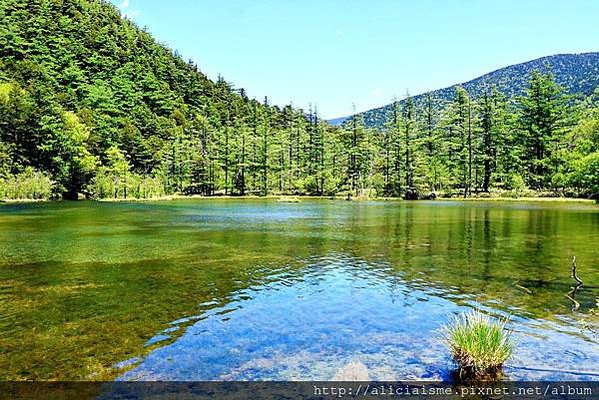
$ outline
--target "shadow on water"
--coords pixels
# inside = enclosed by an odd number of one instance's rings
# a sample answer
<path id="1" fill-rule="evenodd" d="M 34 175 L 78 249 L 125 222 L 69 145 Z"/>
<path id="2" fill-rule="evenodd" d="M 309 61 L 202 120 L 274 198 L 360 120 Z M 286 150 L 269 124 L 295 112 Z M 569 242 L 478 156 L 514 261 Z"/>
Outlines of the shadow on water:
<path id="1" fill-rule="evenodd" d="M 0 379 L 156 379 L 330 379 L 340 367 L 354 360 L 367 366 L 372 379 L 448 378 L 452 365 L 437 333 L 450 314 L 478 306 L 495 315 L 512 315 L 512 327 L 520 344 L 507 370 L 509 378 L 594 379 L 590 376 L 563 372 L 592 371 L 599 362 L 597 337 L 584 318 L 599 296 L 599 259 L 595 239 L 599 230 L 599 209 L 592 206 L 525 203 L 493 204 L 444 202 L 396 203 L 361 203 L 306 201 L 300 204 L 232 200 L 228 201 L 182 201 L 140 204 L 107 204 L 85 203 L 0 207 L 0 363 L 9 366 L 0 372 Z M 585 285 L 576 295 L 581 308 L 575 313 L 565 295 L 572 285 L 569 260 L 576 254 Z"/>

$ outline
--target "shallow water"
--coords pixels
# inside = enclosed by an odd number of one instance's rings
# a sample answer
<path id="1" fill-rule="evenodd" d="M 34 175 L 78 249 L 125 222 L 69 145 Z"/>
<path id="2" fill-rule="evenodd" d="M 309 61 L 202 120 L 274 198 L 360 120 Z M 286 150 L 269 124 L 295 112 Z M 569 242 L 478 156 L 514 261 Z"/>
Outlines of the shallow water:
<path id="1" fill-rule="evenodd" d="M 329 379 L 352 360 L 366 365 L 371 379 L 447 379 L 453 368 L 446 349 L 439 341 L 440 329 L 452 314 L 477 306 L 494 315 L 510 315 L 518 347 L 506 370 L 509 379 L 599 379 L 599 328 L 588 315 L 599 295 L 598 206 L 572 203 L 396 202 L 352 203 L 309 199 L 299 204 L 282 204 L 267 200 L 183 200 L 174 202 L 121 204 L 69 203 L 0 206 L 0 362 L 9 368 L 0 370 L 0 379 L 243 380 L 286 380 Z M 572 302 L 565 297 L 571 286 L 570 258 L 578 257 L 578 274 L 586 284 L 575 294 L 581 308 L 572 312 Z M 515 282 L 531 290 L 532 295 L 515 286 Z"/>

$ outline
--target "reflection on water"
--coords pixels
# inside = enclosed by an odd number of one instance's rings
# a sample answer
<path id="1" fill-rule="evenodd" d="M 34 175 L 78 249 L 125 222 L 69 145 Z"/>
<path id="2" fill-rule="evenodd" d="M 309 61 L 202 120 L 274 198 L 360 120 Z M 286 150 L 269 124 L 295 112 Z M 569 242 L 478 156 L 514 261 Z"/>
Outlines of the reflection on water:
<path id="1" fill-rule="evenodd" d="M 0 379 L 99 379 L 236 380 L 331 379 L 336 371 L 354 360 L 367 366 L 371 379 L 446 379 L 452 367 L 445 349 L 439 342 L 439 329 L 451 314 L 474 306 L 497 315 L 511 315 L 519 347 L 506 372 L 513 379 L 598 379 L 595 371 L 599 361 L 596 326 L 585 317 L 599 294 L 599 258 L 596 239 L 599 228 L 599 210 L 595 206 L 528 203 L 389 202 L 355 203 L 310 200 L 300 204 L 278 204 L 271 201 L 180 201 L 164 203 L 128 204 L 71 203 L 0 207 L 0 363 L 10 366 L 0 373 Z M 575 254 L 585 286 L 576 294 L 581 308 L 574 313 L 565 295 L 572 284 L 568 261 Z"/>

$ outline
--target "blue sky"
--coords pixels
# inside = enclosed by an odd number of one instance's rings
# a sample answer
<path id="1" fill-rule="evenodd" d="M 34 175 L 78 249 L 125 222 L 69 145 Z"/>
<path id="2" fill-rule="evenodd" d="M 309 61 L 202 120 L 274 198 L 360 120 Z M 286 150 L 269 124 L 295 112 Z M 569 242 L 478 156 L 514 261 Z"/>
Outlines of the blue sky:
<path id="1" fill-rule="evenodd" d="M 552 54 L 599 51 L 599 1 L 593 0 L 409 0 L 110 0 L 141 27 L 145 26 L 160 41 L 177 50 L 186 60 L 192 58 L 211 79 L 221 75 L 236 86 L 245 88 L 251 97 L 262 98 L 267 94 L 272 104 L 293 104 L 306 109 L 310 103 L 316 104 L 322 117 L 333 118 L 351 114 L 353 104 L 361 111 L 389 103 L 394 96 L 402 97 L 408 92 L 416 94 L 466 81 L 499 68 Z"/>

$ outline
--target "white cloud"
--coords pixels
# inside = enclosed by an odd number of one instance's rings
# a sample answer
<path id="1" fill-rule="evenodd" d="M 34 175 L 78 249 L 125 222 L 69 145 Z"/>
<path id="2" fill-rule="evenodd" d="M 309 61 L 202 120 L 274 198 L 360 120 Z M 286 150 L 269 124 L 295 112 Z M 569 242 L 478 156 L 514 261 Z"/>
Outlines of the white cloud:
<path id="1" fill-rule="evenodd" d="M 380 88 L 376 88 L 372 90 L 372 95 L 375 97 L 380 97 L 382 93 L 381 89 Z"/>
<path id="2" fill-rule="evenodd" d="M 118 6 L 121 11 L 122 15 L 126 18 L 133 19 L 141 13 L 138 9 L 132 9 L 130 6 L 130 0 L 123 0 L 121 4 Z"/>

